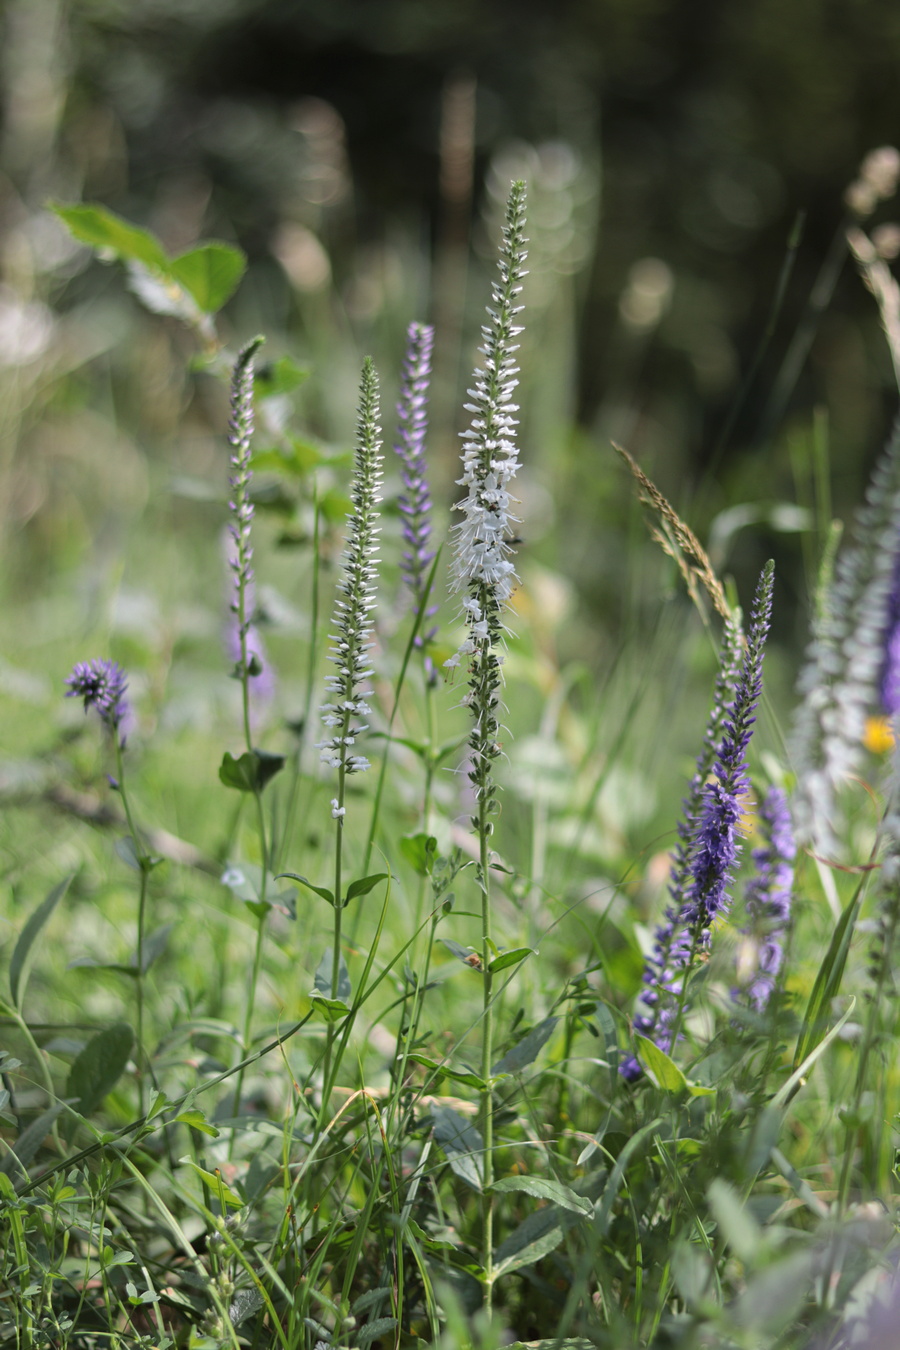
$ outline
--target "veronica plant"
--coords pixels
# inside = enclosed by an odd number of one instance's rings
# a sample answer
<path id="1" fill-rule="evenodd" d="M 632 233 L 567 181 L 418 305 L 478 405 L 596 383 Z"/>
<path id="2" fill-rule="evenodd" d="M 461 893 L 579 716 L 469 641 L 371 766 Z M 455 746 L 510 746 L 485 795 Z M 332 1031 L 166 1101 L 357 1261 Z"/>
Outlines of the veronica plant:
<path id="1" fill-rule="evenodd" d="M 150 873 L 159 860 L 150 855 L 135 824 L 126 783 L 124 755 L 128 731 L 134 716 L 127 695 L 127 677 L 118 662 L 105 659 L 94 659 L 88 662 L 78 662 L 66 680 L 66 697 L 82 698 L 85 712 L 96 710 L 114 748 L 116 771 L 109 779 L 111 786 L 120 794 L 130 834 L 131 848 L 140 877 L 134 974 L 136 1002 L 136 1028 L 139 1064 L 138 1079 L 139 1111 L 144 1114 L 144 1070 L 147 1058 L 144 1048 L 144 951 L 148 881 Z"/>
<path id="2" fill-rule="evenodd" d="M 791 917 L 796 846 L 789 806 L 784 790 L 777 785 L 770 787 L 761 804 L 759 812 L 765 843 L 752 852 L 757 873 L 746 886 L 745 903 L 748 923 L 745 929 L 746 942 L 738 966 L 749 966 L 747 977 L 742 982 L 743 995 L 757 1012 L 762 1012 L 768 1005 L 784 960 L 784 945 Z"/>
<path id="3" fill-rule="evenodd" d="M 463 604 L 468 634 L 458 653 L 445 664 L 454 667 L 464 655 L 469 663 L 468 689 L 463 700 L 470 710 L 474 724 L 469 738 L 470 766 L 468 773 L 477 805 L 471 822 L 479 843 L 478 881 L 481 892 L 482 924 L 481 964 L 483 984 L 482 1103 L 484 1162 L 483 1269 L 488 1313 L 492 1302 L 493 1203 L 491 1193 L 493 1175 L 492 1020 L 492 962 L 495 952 L 491 938 L 490 839 L 498 806 L 493 766 L 499 755 L 502 617 L 516 581 L 510 541 L 514 524 L 509 486 L 518 469 L 513 394 L 517 384 L 516 339 L 522 330 L 515 320 L 523 307 L 517 305 L 526 260 L 524 229 L 525 184 L 516 181 L 509 194 L 499 264 L 500 279 L 494 283 L 488 323 L 483 328 L 482 365 L 475 373 L 475 387 L 469 391 L 471 424 L 464 433 L 462 485 L 467 492 L 459 507 L 465 519 L 455 530 L 454 587 L 466 592 Z"/>
<path id="4" fill-rule="evenodd" d="M 813 639 L 799 686 L 803 699 L 796 718 L 793 748 L 798 784 L 793 810 L 799 842 L 811 842 L 822 853 L 836 849 L 836 798 L 838 789 L 859 767 L 866 738 L 868 717 L 879 712 L 894 720 L 900 708 L 897 660 L 900 562 L 900 427 L 898 423 L 871 480 L 865 505 L 856 516 L 856 545 L 838 560 L 833 589 L 814 626 Z"/>
<path id="5" fill-rule="evenodd" d="M 394 448 L 401 461 L 404 491 L 398 498 L 405 549 L 401 562 L 403 576 L 418 608 L 426 603 L 426 585 L 429 567 L 435 555 L 430 546 L 432 507 L 425 454 L 428 391 L 430 383 L 434 328 L 420 323 L 411 323 L 407 332 L 407 343 L 397 409 L 398 421 L 397 439 Z M 416 635 L 416 645 L 424 649 L 433 638 L 436 630 Z M 426 656 L 426 674 L 431 684 L 436 682 L 430 659 Z M 427 610 L 426 618 L 436 613 L 436 606 Z"/>
<path id="6" fill-rule="evenodd" d="M 374 673 L 369 665 L 372 633 L 371 613 L 376 603 L 375 584 L 377 576 L 378 510 L 382 480 L 382 465 L 378 378 L 371 358 L 366 358 L 362 370 L 358 411 L 354 474 L 351 487 L 352 510 L 348 517 L 348 533 L 343 562 L 343 574 L 337 588 L 329 659 L 337 669 L 325 682 L 332 699 L 322 708 L 323 722 L 332 734 L 320 746 L 322 762 L 337 770 L 337 792 L 330 805 L 335 826 L 331 997 L 337 1000 L 340 982 L 343 896 L 343 845 L 346 779 L 369 768 L 369 760 L 355 750 L 357 740 L 369 729 L 362 719 L 370 715 L 368 678 Z M 323 1113 L 327 1106 L 333 1026 L 329 1023 L 323 1084 Z"/>
<path id="7" fill-rule="evenodd" d="M 733 700 L 725 709 L 721 720 L 722 732 L 712 766 L 712 779 L 703 786 L 701 807 L 685 840 L 686 852 L 679 854 L 680 905 L 671 907 L 656 937 L 655 954 L 648 963 L 643 1001 L 652 1011 L 635 1027 L 668 1053 L 676 1044 L 685 1010 L 689 979 L 701 955 L 709 948 L 712 923 L 728 911 L 731 901 L 730 887 L 741 850 L 739 824 L 743 810 L 742 800 L 749 787 L 746 756 L 762 686 L 762 660 L 770 622 L 774 567 L 769 562 L 760 577 Z M 637 1077 L 633 1060 L 623 1065 L 624 1077 Z"/>

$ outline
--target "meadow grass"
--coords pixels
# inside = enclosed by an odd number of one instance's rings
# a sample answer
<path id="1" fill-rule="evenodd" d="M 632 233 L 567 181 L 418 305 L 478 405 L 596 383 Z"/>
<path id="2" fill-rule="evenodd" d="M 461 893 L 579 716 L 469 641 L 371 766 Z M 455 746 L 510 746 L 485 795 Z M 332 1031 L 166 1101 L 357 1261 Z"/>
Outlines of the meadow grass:
<path id="1" fill-rule="evenodd" d="M 513 184 L 463 437 L 461 523 L 448 531 L 429 484 L 431 330 L 410 327 L 396 426 L 370 359 L 361 368 L 354 453 L 316 441 L 287 416 L 307 374 L 254 339 L 228 354 L 216 318 L 242 273 L 237 251 L 213 242 L 172 260 L 153 237 L 95 207 L 58 208 L 74 237 L 123 261 L 141 300 L 191 333 L 207 388 L 231 382 L 216 481 L 149 497 L 124 583 L 109 558 L 87 597 L 71 577 L 28 607 L 28 634 L 16 649 L 12 598 L 0 695 L 7 736 L 2 778 L 7 985 L 1 995 L 0 1344 L 19 1347 L 330 1347 L 405 1346 L 716 1347 L 887 1346 L 898 1292 L 894 1158 L 898 1096 L 893 960 L 900 907 L 893 751 L 900 606 L 900 440 L 895 436 L 877 472 L 856 541 L 834 563 L 830 511 L 813 520 L 812 565 L 819 573 L 815 631 L 793 740 L 767 692 L 769 621 L 780 595 L 771 564 L 740 606 L 690 529 L 633 460 L 640 501 L 662 553 L 649 574 L 652 622 L 636 620 L 602 673 L 571 651 L 572 587 L 548 568 L 517 558 L 517 344 L 528 302 L 524 184 Z M 891 330 L 891 274 L 872 284 Z M 637 576 L 649 567 L 637 542 L 626 563 Z M 872 283 L 873 259 L 855 236 L 853 246 Z"/>

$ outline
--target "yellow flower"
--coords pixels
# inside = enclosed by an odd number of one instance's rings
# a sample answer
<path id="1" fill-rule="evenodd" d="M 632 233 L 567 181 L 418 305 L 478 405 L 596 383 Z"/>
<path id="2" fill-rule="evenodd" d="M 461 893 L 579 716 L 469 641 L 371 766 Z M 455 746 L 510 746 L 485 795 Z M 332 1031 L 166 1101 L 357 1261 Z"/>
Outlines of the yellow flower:
<path id="1" fill-rule="evenodd" d="M 888 752 L 895 744 L 895 736 L 889 719 L 885 717 L 869 717 L 866 721 L 866 725 L 863 740 L 865 747 L 873 754 L 882 755 Z"/>

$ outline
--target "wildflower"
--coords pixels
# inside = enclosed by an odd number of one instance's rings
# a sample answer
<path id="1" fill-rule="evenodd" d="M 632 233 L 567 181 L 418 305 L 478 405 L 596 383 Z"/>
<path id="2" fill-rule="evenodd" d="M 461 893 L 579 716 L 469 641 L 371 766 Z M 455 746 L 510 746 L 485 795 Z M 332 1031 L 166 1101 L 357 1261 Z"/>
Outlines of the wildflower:
<path id="1" fill-rule="evenodd" d="M 674 855 L 670 886 L 672 901 L 655 936 L 654 949 L 644 972 L 643 1010 L 634 1019 L 634 1028 L 668 1053 L 674 1044 L 688 981 L 694 965 L 709 946 L 712 923 L 729 909 L 729 889 L 740 853 L 739 823 L 742 815 L 741 799 L 748 787 L 746 755 L 761 691 L 762 658 L 770 621 L 774 565 L 768 563 L 759 581 L 746 645 L 731 704 L 724 704 L 731 673 L 729 650 L 734 651 L 734 628 L 726 628 L 723 658 L 710 725 L 686 807 L 684 828 Z M 712 760 L 712 780 L 706 783 L 704 767 L 708 762 L 710 729 L 715 726 L 722 729 Z M 633 1056 L 623 1063 L 620 1070 L 629 1081 L 637 1078 L 642 1070 Z"/>
<path id="2" fill-rule="evenodd" d="M 767 1005 L 783 962 L 783 943 L 790 920 L 796 847 L 786 794 L 780 787 L 772 786 L 759 807 L 766 843 L 752 852 L 757 875 L 749 882 L 746 891 L 746 908 L 749 921 L 748 935 L 755 948 L 755 970 L 745 988 L 745 995 L 751 1006 L 761 1013 Z"/>
<path id="3" fill-rule="evenodd" d="M 428 569 L 435 555 L 430 546 L 432 505 L 429 488 L 424 450 L 427 425 L 427 401 L 430 378 L 434 328 L 420 323 L 411 323 L 407 331 L 407 345 L 401 382 L 400 399 L 397 406 L 398 430 L 394 448 L 402 463 L 402 477 L 405 491 L 397 499 L 403 521 L 402 530 L 406 547 L 401 562 L 402 573 L 418 608 L 423 604 Z M 415 646 L 424 651 L 435 637 L 437 628 L 416 634 Z M 437 678 L 431 659 L 426 653 L 424 660 L 426 678 L 432 686 Z M 436 604 L 425 611 L 423 618 L 431 618 L 437 611 Z"/>
<path id="4" fill-rule="evenodd" d="M 515 304 L 524 274 L 524 183 L 514 183 L 510 193 L 499 264 L 500 280 L 493 284 L 489 323 L 483 327 L 482 368 L 477 371 L 467 410 L 473 414 L 470 428 L 464 432 L 463 473 L 459 483 L 467 488 L 467 496 L 458 506 L 465 518 L 455 530 L 454 589 L 468 588 L 463 604 L 469 635 L 448 664 L 452 670 L 462 655 L 471 659 L 469 684 L 474 724 L 470 738 L 471 766 L 468 775 L 484 817 L 493 809 L 492 761 L 499 756 L 499 696 L 501 656 L 495 649 L 501 634 L 501 612 L 509 600 L 516 577 L 510 560 L 512 527 L 508 486 L 518 467 L 513 397 L 518 370 L 514 363 L 515 337 L 523 330 L 514 321 L 523 308 Z M 491 828 L 482 821 L 472 821 L 476 828 Z"/>
<path id="5" fill-rule="evenodd" d="M 462 434 L 465 443 L 461 484 L 467 488 L 467 496 L 458 507 L 466 519 L 455 529 L 454 589 L 470 586 L 472 598 L 485 607 L 482 590 L 488 592 L 499 607 L 507 604 L 517 577 L 509 557 L 515 516 L 511 515 L 508 485 L 519 467 L 514 437 L 518 407 L 510 401 L 518 383 L 514 355 L 519 346 L 513 341 L 523 329 L 514 322 L 523 307 L 515 305 L 524 271 L 524 183 L 515 183 L 510 194 L 499 267 L 501 281 L 493 283 L 489 323 L 483 327 L 482 368 L 475 374 L 475 388 L 468 391 L 472 401 L 464 406 L 472 415 L 471 427 Z"/>
<path id="6" fill-rule="evenodd" d="M 230 608 L 235 617 L 238 654 L 235 671 L 240 679 L 262 672 L 258 658 L 255 664 L 260 668 L 251 671 L 247 641 L 252 619 L 251 587 L 253 581 L 251 535 L 254 508 L 249 496 L 251 476 L 250 457 L 253 428 L 253 388 L 254 378 L 253 357 L 264 339 L 256 336 L 239 351 L 233 371 L 230 398 L 229 441 L 232 447 L 230 485 L 234 498 L 229 502 L 231 547 L 229 551 L 229 563 L 234 579 L 234 593 Z"/>
<path id="7" fill-rule="evenodd" d="M 819 852 L 831 853 L 835 849 L 836 799 L 839 786 L 857 771 L 866 737 L 868 715 L 883 710 L 890 718 L 900 712 L 900 440 L 900 423 L 896 425 L 885 454 L 874 471 L 865 504 L 856 517 L 856 545 L 839 559 L 828 603 L 814 624 L 813 639 L 798 687 L 803 697 L 794 726 L 793 753 L 798 780 L 793 812 L 799 842 L 812 842 Z"/>
<path id="8" fill-rule="evenodd" d="M 328 656 L 339 672 L 328 677 L 325 684 L 336 700 L 323 706 L 323 723 L 336 733 L 320 745 L 322 762 L 347 774 L 365 771 L 370 766 L 366 757 L 347 752 L 368 728 L 366 723 L 354 720 L 368 716 L 372 709 L 366 701 L 371 692 L 364 684 L 374 671 L 368 665 L 372 631 L 370 615 L 376 603 L 374 598 L 379 513 L 373 508 L 380 499 L 382 464 L 378 403 L 378 380 L 371 358 L 366 358 L 362 371 L 354 477 L 351 488 L 352 510 L 348 517 L 348 538 L 344 556 L 344 568 L 335 605 L 334 624 L 337 631 L 331 635 L 332 648 Z"/>
<path id="9" fill-rule="evenodd" d="M 130 706 L 126 698 L 127 680 L 124 672 L 117 662 L 101 659 L 95 659 L 88 662 L 78 662 L 65 682 L 69 686 L 65 697 L 79 697 L 83 699 L 85 712 L 92 707 L 97 711 L 104 724 L 115 734 L 130 718 Z M 121 741 L 124 747 L 124 735 Z"/>

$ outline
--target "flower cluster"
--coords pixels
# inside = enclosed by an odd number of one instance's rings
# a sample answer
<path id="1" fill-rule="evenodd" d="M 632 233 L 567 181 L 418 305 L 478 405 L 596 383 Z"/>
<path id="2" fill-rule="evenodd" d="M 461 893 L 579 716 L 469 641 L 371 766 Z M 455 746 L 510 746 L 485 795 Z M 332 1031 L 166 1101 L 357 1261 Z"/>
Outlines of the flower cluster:
<path id="1" fill-rule="evenodd" d="M 251 476 L 250 462 L 253 421 L 254 355 L 265 339 L 258 336 L 246 344 L 239 353 L 233 369 L 230 397 L 229 441 L 232 447 L 230 486 L 233 496 L 229 502 L 231 547 L 229 551 L 229 563 L 234 579 L 234 593 L 230 608 L 235 617 L 238 654 L 235 671 L 238 677 L 260 673 L 262 668 L 258 661 L 254 662 L 256 668 L 251 672 L 248 657 L 247 637 L 252 621 L 250 594 L 253 579 L 251 533 L 254 508 L 249 496 Z"/>
<path id="2" fill-rule="evenodd" d="M 407 330 L 407 345 L 401 379 L 400 399 L 397 406 L 398 430 L 394 448 L 401 461 L 404 491 L 398 498 L 405 549 L 401 562 L 402 573 L 418 608 L 424 603 L 428 569 L 436 554 L 430 547 L 432 506 L 425 455 L 428 392 L 430 383 L 434 328 L 414 321 Z M 436 635 L 436 627 L 416 635 L 415 646 L 424 651 Z M 430 656 L 425 655 L 426 678 L 433 685 L 437 678 Z M 423 619 L 432 617 L 437 611 L 437 605 L 426 608 Z"/>
<path id="3" fill-rule="evenodd" d="M 368 654 L 372 646 L 370 614 L 376 603 L 374 598 L 379 514 L 374 508 L 380 497 L 382 466 L 378 400 L 378 380 L 371 358 L 366 358 L 362 371 L 354 472 L 351 490 L 352 510 L 348 517 L 348 535 L 342 576 L 337 588 L 330 660 L 335 664 L 338 673 L 327 677 L 326 686 L 335 699 L 322 707 L 323 723 L 335 733 L 320 746 L 322 761 L 346 775 L 369 768 L 368 758 L 349 752 L 368 725 L 354 720 L 371 714 L 366 698 L 371 692 L 364 684 L 372 673 Z"/>
<path id="4" fill-rule="evenodd" d="M 117 662 L 103 659 L 95 659 L 88 662 L 78 662 L 65 682 L 68 687 L 65 697 L 79 697 L 83 699 L 85 712 L 90 708 L 94 708 L 105 725 L 113 732 L 118 732 L 129 719 L 130 708 L 126 698 L 127 680 L 124 672 Z"/>
<path id="5" fill-rule="evenodd" d="M 867 729 L 867 716 L 882 707 L 889 717 L 895 715 L 898 692 L 898 577 L 900 573 L 900 423 L 896 425 L 884 456 L 873 473 L 865 505 L 856 516 L 856 545 L 839 559 L 832 591 L 814 625 L 813 640 L 799 685 L 803 699 L 796 718 L 792 747 L 799 787 L 794 800 L 794 818 L 799 842 L 811 842 L 821 853 L 835 850 L 836 798 L 838 787 L 858 770 Z"/>
<path id="6" fill-rule="evenodd" d="M 791 818 L 786 795 L 779 786 L 771 786 L 760 807 L 760 817 L 766 843 L 752 852 L 757 875 L 747 884 L 745 896 L 748 925 L 745 933 L 753 949 L 753 971 L 743 989 L 744 995 L 755 1011 L 762 1012 L 768 1004 L 783 962 L 783 945 L 790 921 L 796 849 Z"/>
<path id="7" fill-rule="evenodd" d="M 509 483 L 519 469 L 515 436 L 517 406 L 510 401 L 518 382 L 514 354 L 519 347 L 514 340 L 523 330 L 514 320 L 523 308 L 515 304 L 525 272 L 524 225 L 525 184 L 513 183 L 509 198 L 499 265 L 500 280 L 493 283 L 488 325 L 483 325 L 482 368 L 475 373 L 475 388 L 468 391 L 471 402 L 464 406 L 472 415 L 471 427 L 462 433 L 465 444 L 462 460 L 463 476 L 457 481 L 468 490 L 465 498 L 458 506 L 465 518 L 455 531 L 454 585 L 457 590 L 467 587 L 488 589 L 501 607 L 509 600 L 516 580 L 509 541 L 516 518 L 510 514 Z"/>
<path id="8" fill-rule="evenodd" d="M 641 1001 L 645 1009 L 634 1018 L 635 1030 L 669 1053 L 674 1043 L 690 974 L 698 958 L 709 947 L 711 924 L 730 907 L 730 887 L 740 852 L 739 826 L 743 797 L 748 788 L 746 755 L 761 691 L 763 653 L 770 622 L 774 566 L 770 562 L 764 570 L 757 589 L 746 646 L 730 705 L 720 702 L 733 674 L 732 658 L 735 628 L 728 632 L 711 723 L 722 728 L 712 761 L 712 778 L 701 785 L 698 809 L 692 809 L 696 791 L 688 798 L 685 823 L 673 860 L 671 887 L 672 902 L 655 936 L 654 950 L 646 965 Z M 621 1064 L 622 1075 L 631 1081 L 642 1073 L 638 1061 L 632 1056 Z M 706 745 L 698 760 L 695 790 L 708 755 Z"/>

